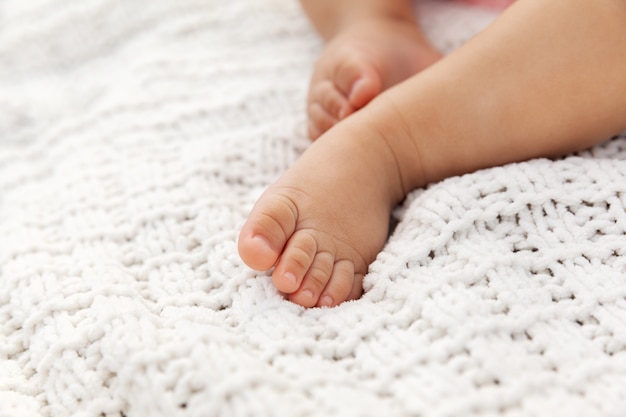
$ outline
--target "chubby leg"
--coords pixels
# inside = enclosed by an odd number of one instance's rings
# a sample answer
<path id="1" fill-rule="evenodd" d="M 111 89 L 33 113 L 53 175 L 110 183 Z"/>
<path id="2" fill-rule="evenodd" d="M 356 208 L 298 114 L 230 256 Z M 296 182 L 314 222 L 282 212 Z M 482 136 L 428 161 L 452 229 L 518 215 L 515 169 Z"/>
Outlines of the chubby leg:
<path id="1" fill-rule="evenodd" d="M 362 276 L 385 242 L 390 209 L 412 189 L 446 177 L 532 157 L 556 155 L 587 147 L 626 129 L 626 2 L 620 0 L 519 0 L 487 29 L 454 53 L 406 81 L 380 94 L 367 106 L 330 130 L 311 146 L 288 172 L 265 192 L 253 209 L 240 234 L 239 249 L 242 258 L 251 268 L 263 270 L 275 267 L 272 275 L 275 286 L 303 307 L 331 305 L 360 296 Z"/>
<path id="2" fill-rule="evenodd" d="M 307 102 L 310 138 L 315 139 L 335 124 L 369 103 L 379 93 L 427 67 L 441 58 L 441 54 L 430 45 L 418 26 L 410 0 L 342 0 L 303 0 L 302 4 L 320 33 L 328 43 L 317 62 L 311 80 Z"/>

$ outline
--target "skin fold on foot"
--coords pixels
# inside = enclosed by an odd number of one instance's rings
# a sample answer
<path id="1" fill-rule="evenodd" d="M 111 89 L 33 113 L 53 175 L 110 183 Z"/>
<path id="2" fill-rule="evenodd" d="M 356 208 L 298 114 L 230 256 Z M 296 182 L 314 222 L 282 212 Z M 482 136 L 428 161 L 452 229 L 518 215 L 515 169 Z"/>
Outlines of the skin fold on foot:
<path id="1" fill-rule="evenodd" d="M 383 91 L 417 73 L 440 59 L 442 55 L 430 45 L 415 23 L 391 17 L 376 17 L 357 21 L 349 24 L 329 42 L 316 63 L 309 88 L 307 108 L 309 122 L 308 129 L 310 138 L 314 140 L 337 123 L 363 107 Z"/>

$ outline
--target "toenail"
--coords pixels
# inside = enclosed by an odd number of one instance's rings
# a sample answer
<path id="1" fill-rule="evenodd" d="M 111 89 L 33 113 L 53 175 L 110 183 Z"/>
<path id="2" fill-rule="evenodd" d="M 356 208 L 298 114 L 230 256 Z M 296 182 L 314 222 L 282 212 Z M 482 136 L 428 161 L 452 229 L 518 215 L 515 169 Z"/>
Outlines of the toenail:
<path id="1" fill-rule="evenodd" d="M 304 297 L 312 299 L 313 297 L 313 293 L 310 289 L 306 289 L 301 292 L 301 293 Z"/>
<path id="2" fill-rule="evenodd" d="M 364 84 L 364 82 L 363 78 L 360 78 L 356 80 L 351 87 L 348 97 L 349 96 L 351 99 L 353 96 L 360 86 Z"/>
<path id="3" fill-rule="evenodd" d="M 294 274 L 290 272 L 286 272 L 283 277 L 291 283 L 294 284 L 297 282 L 296 276 Z"/>
<path id="4" fill-rule="evenodd" d="M 253 240 L 258 242 L 265 246 L 271 250 L 271 246 L 268 240 L 264 237 L 260 235 L 254 235 L 252 238 Z"/>
<path id="5" fill-rule="evenodd" d="M 320 302 L 320 305 L 329 307 L 333 305 L 333 301 L 332 297 L 331 297 L 327 295 L 323 296 Z"/>

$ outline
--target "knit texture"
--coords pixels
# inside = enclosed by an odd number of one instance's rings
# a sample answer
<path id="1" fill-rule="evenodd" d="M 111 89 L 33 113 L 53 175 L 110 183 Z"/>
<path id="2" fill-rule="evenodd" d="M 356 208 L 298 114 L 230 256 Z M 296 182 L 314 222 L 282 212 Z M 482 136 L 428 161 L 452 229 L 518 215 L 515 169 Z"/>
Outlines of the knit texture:
<path id="1" fill-rule="evenodd" d="M 625 416 L 626 397 L 626 134 L 590 150 L 555 161 L 542 159 L 475 172 L 415 190 L 395 213 L 398 225 L 366 276 L 364 297 L 332 309 L 304 309 L 283 299 L 272 286 L 269 276 L 246 268 L 236 253 L 236 237 L 254 200 L 308 147 L 304 104 L 310 71 L 323 45 L 294 0 L 142 0 L 3 0 L 0 9 L 0 417 L 354 416 L 453 417 L 460 416 Z M 419 5 L 419 15 L 435 45 L 448 53 L 489 24 L 496 12 L 443 1 Z"/>

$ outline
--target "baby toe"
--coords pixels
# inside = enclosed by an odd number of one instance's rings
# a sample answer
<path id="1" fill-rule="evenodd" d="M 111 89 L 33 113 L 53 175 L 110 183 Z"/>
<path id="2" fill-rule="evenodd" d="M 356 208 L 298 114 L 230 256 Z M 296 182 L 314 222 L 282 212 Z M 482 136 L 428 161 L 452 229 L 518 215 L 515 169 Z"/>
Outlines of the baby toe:
<path id="1" fill-rule="evenodd" d="M 305 307 L 312 307 L 317 305 L 320 295 L 326 286 L 329 280 L 333 270 L 334 256 L 328 252 L 321 252 L 316 255 L 311 266 L 307 272 L 302 282 L 298 291 L 290 295 L 289 300 Z"/>
<path id="2" fill-rule="evenodd" d="M 289 240 L 272 275 L 272 280 L 275 286 L 279 291 L 289 294 L 297 291 L 305 275 L 313 263 L 317 249 L 317 243 L 314 237 L 306 231 L 300 231 L 293 234 Z"/>
<path id="3" fill-rule="evenodd" d="M 377 70 L 371 65 L 361 61 L 355 61 L 347 60 L 338 66 L 334 77 L 334 81 L 337 88 L 348 100 L 351 106 L 358 109 L 364 106 L 368 103 L 381 92 L 383 87 L 381 78 Z"/>
<path id="4" fill-rule="evenodd" d="M 238 251 L 243 261 L 252 269 L 263 271 L 267 270 L 274 266 L 286 243 L 295 230 L 296 216 L 297 211 L 292 200 L 274 192 L 270 189 L 258 200 L 241 230 L 238 241 Z"/>
<path id="5" fill-rule="evenodd" d="M 341 260 L 334 264 L 330 278 L 320 297 L 319 296 L 318 306 L 329 307 L 335 306 L 348 299 L 348 298 L 353 291 L 355 278 L 354 273 L 354 265 L 351 261 L 345 260 Z"/>

